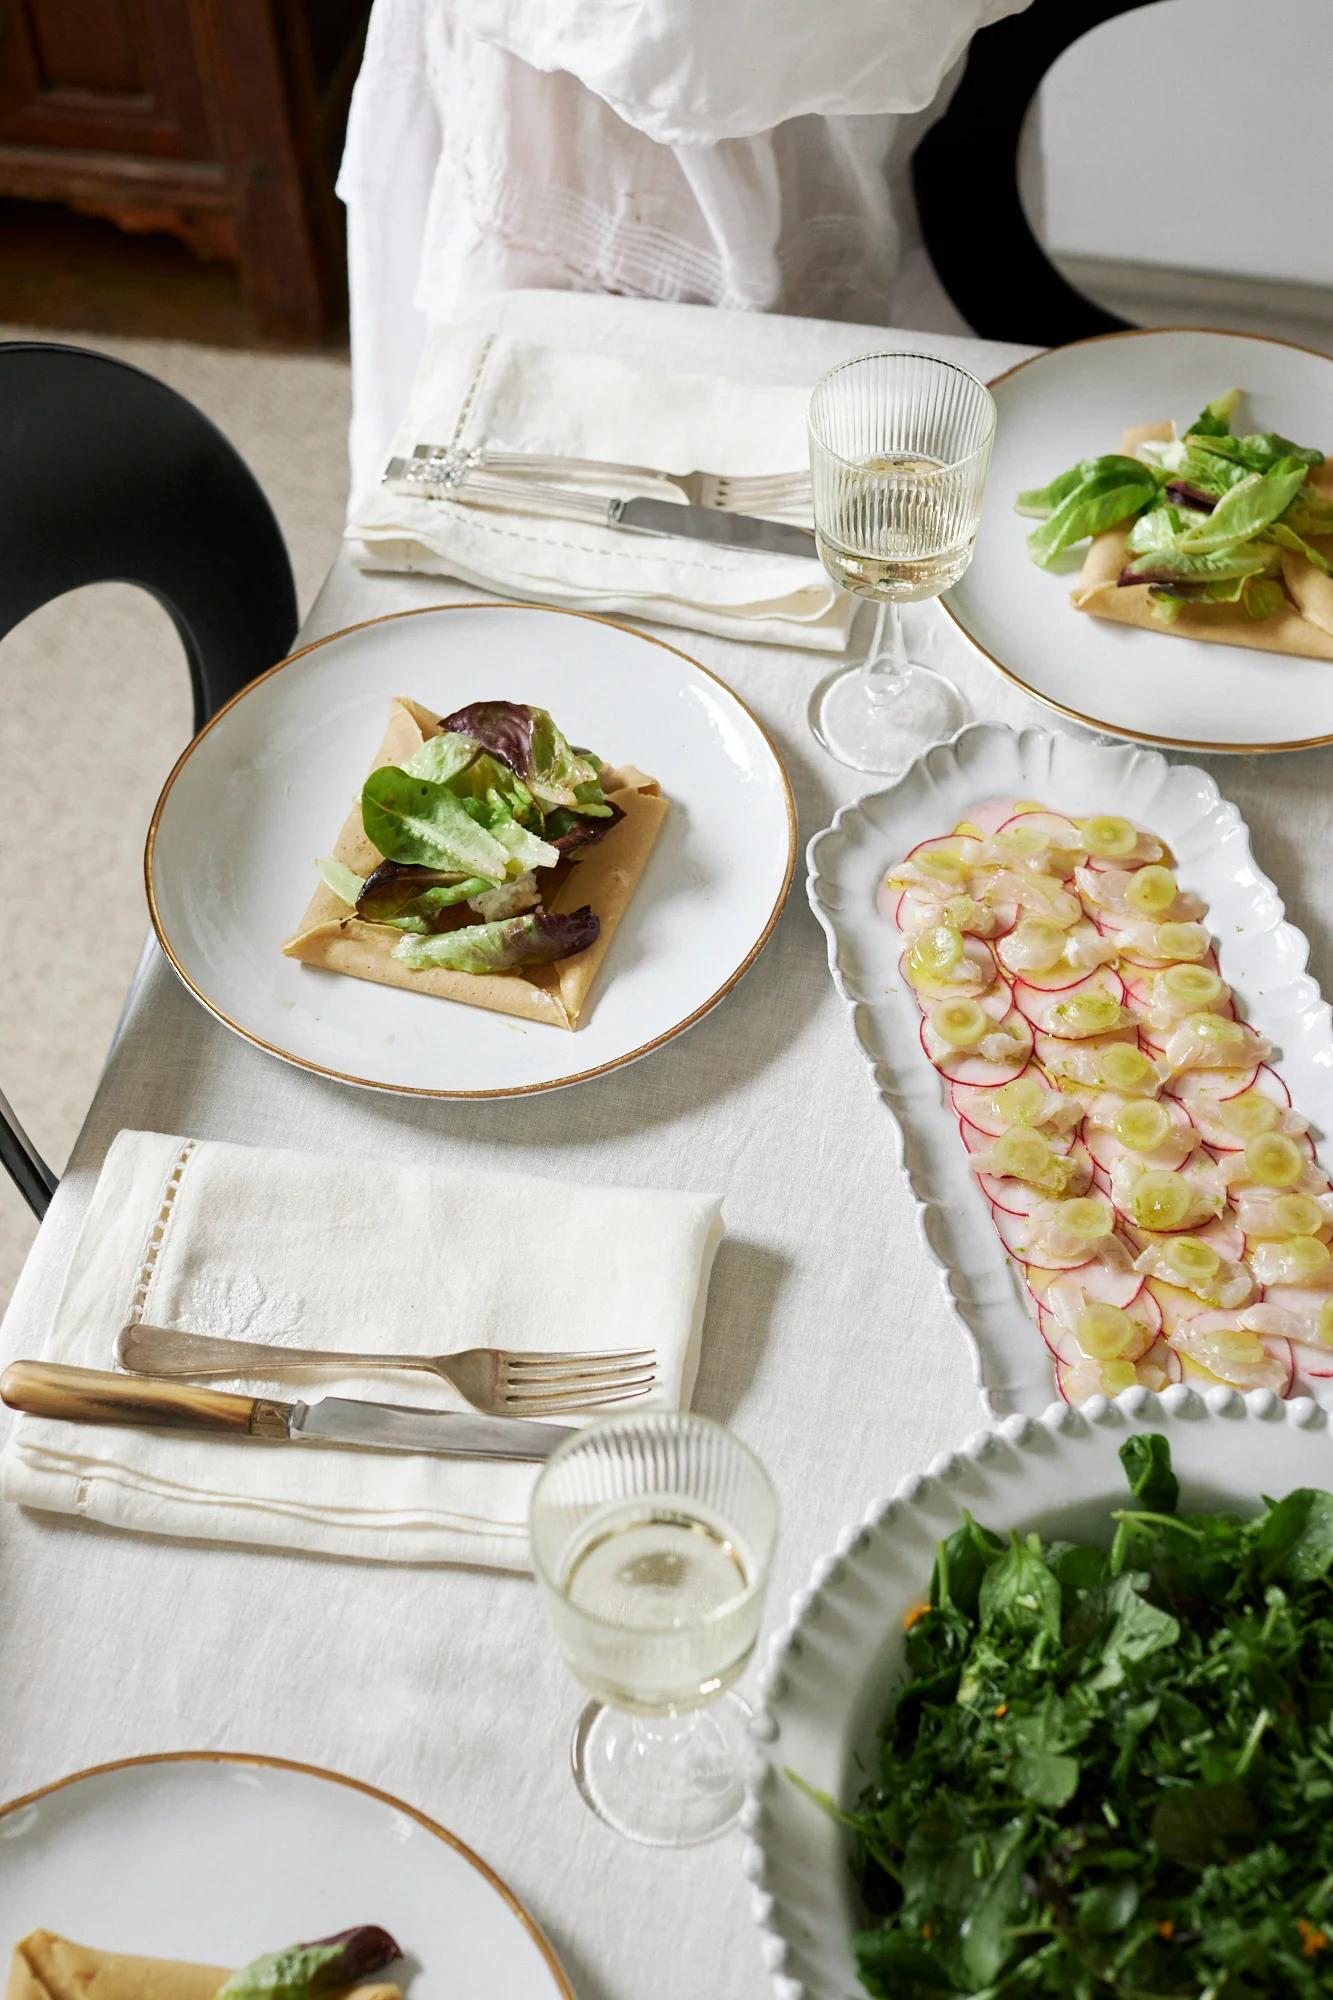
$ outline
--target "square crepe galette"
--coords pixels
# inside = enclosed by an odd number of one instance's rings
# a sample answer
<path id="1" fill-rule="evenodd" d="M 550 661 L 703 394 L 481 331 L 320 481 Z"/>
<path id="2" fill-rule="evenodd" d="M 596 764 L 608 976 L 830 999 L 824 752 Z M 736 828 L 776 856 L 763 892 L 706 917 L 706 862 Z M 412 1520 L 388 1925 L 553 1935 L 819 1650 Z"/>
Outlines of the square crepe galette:
<path id="1" fill-rule="evenodd" d="M 330 855 L 318 863 L 321 882 L 284 952 L 311 966 L 572 1029 L 578 1025 L 609 944 L 639 881 L 668 808 L 656 780 L 633 768 L 608 766 L 590 751 L 572 747 L 545 710 L 510 701 L 476 701 L 440 719 L 413 699 L 396 697 L 374 765 Z"/>

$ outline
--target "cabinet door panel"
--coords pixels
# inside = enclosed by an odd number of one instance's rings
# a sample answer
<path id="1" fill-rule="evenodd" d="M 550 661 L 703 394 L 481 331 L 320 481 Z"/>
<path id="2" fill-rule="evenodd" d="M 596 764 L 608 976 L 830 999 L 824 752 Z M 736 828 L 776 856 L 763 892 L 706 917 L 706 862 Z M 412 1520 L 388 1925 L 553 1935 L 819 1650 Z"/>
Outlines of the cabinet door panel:
<path id="1" fill-rule="evenodd" d="M 203 160 L 215 156 L 199 76 L 200 61 L 195 0 L 0 0 L 0 143 L 183 160 Z"/>

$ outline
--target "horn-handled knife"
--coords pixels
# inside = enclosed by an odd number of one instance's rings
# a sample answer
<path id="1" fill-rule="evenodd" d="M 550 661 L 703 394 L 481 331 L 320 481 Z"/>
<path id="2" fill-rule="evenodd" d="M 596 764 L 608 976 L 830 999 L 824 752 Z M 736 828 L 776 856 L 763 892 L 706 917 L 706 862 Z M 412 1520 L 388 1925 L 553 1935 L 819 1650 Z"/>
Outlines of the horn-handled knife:
<path id="1" fill-rule="evenodd" d="M 88 1423 L 176 1429 L 278 1440 L 310 1440 L 466 1457 L 529 1461 L 544 1460 L 571 1432 L 570 1426 L 474 1413 L 434 1411 L 329 1396 L 311 1404 L 224 1392 L 204 1387 L 34 1361 L 16 1361 L 0 1375 L 0 1399 L 9 1407 L 35 1416 Z"/>

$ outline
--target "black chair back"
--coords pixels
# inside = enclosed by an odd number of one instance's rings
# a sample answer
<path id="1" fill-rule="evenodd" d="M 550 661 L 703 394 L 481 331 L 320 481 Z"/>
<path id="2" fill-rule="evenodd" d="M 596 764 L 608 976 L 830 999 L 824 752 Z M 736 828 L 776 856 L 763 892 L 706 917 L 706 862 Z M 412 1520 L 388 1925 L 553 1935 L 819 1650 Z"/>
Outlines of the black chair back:
<path id="1" fill-rule="evenodd" d="M 979 336 L 1047 347 L 1122 329 L 1129 323 L 1086 299 L 1057 271 L 1030 225 L 1020 197 L 1019 148 L 1024 119 L 1044 77 L 1064 50 L 1103 22 L 1156 0 L 1034 0 L 1026 10 L 987 27 L 973 39 L 964 73 L 946 111 L 919 142 L 912 159 L 913 183 L 925 247 L 949 298 Z"/>
<path id="2" fill-rule="evenodd" d="M 280 529 L 263 492 L 241 457 L 209 419 L 176 392 L 137 368 L 96 353 L 51 342 L 0 343 L 0 640 L 34 610 L 71 590 L 102 581 L 130 582 L 148 590 L 169 612 L 183 644 L 192 682 L 196 729 L 257 674 L 288 652 L 299 621 L 295 585 Z M 0 1161 L 39 1217 L 44 1212 L 57 1181 L 0 1097 Z"/>

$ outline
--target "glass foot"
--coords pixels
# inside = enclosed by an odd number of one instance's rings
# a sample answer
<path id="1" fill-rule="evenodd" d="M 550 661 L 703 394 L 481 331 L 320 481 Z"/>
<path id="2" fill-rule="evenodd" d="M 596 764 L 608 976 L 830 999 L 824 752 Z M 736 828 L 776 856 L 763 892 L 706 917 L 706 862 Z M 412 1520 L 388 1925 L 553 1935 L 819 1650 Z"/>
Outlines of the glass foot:
<path id="1" fill-rule="evenodd" d="M 881 670 L 864 663 L 841 669 L 815 689 L 809 709 L 810 726 L 819 743 L 839 762 L 861 771 L 898 775 L 928 746 L 953 734 L 966 720 L 966 707 L 954 684 L 933 669 L 915 664 Z"/>
<path id="2" fill-rule="evenodd" d="M 707 1706 L 675 1717 L 642 1717 L 592 1701 L 576 1723 L 571 1749 L 574 1776 L 586 1804 L 625 1838 L 660 1847 L 686 1847 L 712 1840 L 736 1822 L 744 1796 L 743 1772 L 750 1748 L 748 1730 L 751 1712 L 740 1696 L 727 1691 Z"/>

